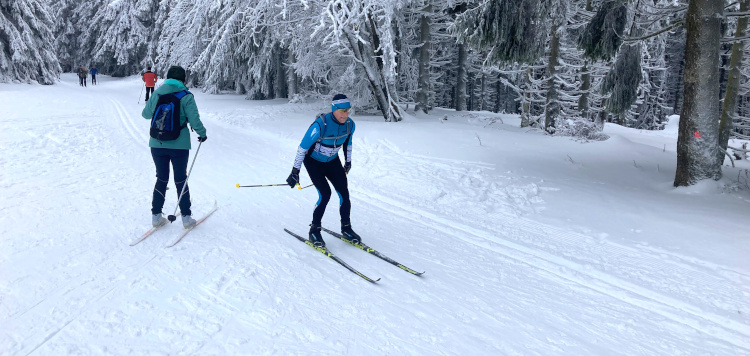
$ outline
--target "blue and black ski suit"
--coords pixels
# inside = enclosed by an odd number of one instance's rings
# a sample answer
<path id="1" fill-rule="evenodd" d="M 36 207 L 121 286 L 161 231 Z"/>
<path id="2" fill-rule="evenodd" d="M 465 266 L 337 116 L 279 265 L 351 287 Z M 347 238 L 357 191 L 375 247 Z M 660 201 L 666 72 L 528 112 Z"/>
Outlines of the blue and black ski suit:
<path id="1" fill-rule="evenodd" d="M 340 198 L 340 212 L 342 224 L 349 224 L 351 206 L 349 196 L 347 176 L 338 156 L 339 150 L 343 148 L 345 161 L 350 164 L 352 151 L 352 137 L 355 130 L 355 123 L 350 117 L 342 125 L 333 116 L 333 112 L 318 116 L 313 124 L 309 127 L 298 148 L 294 167 L 300 169 L 303 162 L 310 178 L 319 194 L 319 198 L 314 210 L 312 223 L 320 225 L 327 204 L 331 196 L 331 190 L 325 178 L 330 181 Z"/>

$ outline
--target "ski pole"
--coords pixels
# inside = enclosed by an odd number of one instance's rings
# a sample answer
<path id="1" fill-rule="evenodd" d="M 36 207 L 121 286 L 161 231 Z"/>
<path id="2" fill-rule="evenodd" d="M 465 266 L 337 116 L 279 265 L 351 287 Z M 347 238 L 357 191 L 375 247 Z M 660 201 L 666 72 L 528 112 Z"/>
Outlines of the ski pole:
<path id="1" fill-rule="evenodd" d="M 142 95 L 143 89 L 145 86 L 146 85 L 142 86 L 141 85 L 141 89 L 142 89 L 140 93 L 139 94 L 138 102 L 136 103 L 140 103 L 140 99 Z"/>
<path id="2" fill-rule="evenodd" d="M 286 183 L 280 184 L 275 184 L 257 185 L 240 185 L 239 183 L 235 185 L 237 188 L 248 187 L 262 187 L 281 186 L 287 186 L 290 185 Z"/>
<path id="3" fill-rule="evenodd" d="M 176 214 L 178 207 L 179 209 L 179 204 L 187 186 L 188 181 L 196 159 L 202 144 L 202 142 L 200 142 L 197 150 L 193 160 L 191 164 L 190 169 L 187 176 L 181 192 L 178 198 L 178 200 L 177 205 L 173 214 L 168 216 L 168 221 L 169 219 L 170 223 L 175 221 L 176 219 Z"/>
<path id="4" fill-rule="evenodd" d="M 282 186 L 288 186 L 288 184 L 287 183 L 277 184 L 257 185 L 240 185 L 239 183 L 235 185 L 237 188 L 252 187 L 263 187 Z M 308 186 L 302 187 L 298 182 L 297 187 L 300 190 L 313 186 L 315 184 L 306 185 Z"/>

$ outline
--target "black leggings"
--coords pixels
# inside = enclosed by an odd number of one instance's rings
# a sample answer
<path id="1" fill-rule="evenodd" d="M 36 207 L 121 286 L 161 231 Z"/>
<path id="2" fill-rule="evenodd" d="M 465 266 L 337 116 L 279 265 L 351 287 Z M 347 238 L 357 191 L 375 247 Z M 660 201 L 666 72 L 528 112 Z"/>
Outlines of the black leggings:
<path id="1" fill-rule="evenodd" d="M 314 159 L 307 155 L 303 161 L 309 176 L 319 194 L 319 199 L 314 210 L 312 224 L 320 224 L 326 208 L 332 193 L 326 178 L 330 181 L 340 198 L 340 213 L 342 223 L 348 224 L 350 220 L 351 205 L 349 196 L 347 176 L 339 159 L 335 159 L 328 162 L 321 162 Z"/>
<path id="2" fill-rule="evenodd" d="M 146 87 L 146 95 L 145 100 L 148 101 L 149 99 L 149 91 L 152 95 L 154 91 L 154 87 Z"/>
<path id="3" fill-rule="evenodd" d="M 161 214 L 165 201 L 165 196 L 170 173 L 170 162 L 171 160 L 178 199 L 187 178 L 186 170 L 189 158 L 189 150 L 181 149 L 151 148 L 152 157 L 155 164 L 157 181 L 154 188 L 152 204 L 152 214 Z M 191 208 L 190 194 L 188 185 L 179 203 L 180 211 L 183 216 L 191 215 Z"/>

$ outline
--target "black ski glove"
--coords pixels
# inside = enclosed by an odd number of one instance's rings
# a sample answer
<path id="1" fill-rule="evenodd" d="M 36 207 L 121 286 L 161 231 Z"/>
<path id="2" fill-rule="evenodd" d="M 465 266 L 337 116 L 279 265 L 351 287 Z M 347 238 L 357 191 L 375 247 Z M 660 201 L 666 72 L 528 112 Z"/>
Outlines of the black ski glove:
<path id="1" fill-rule="evenodd" d="M 349 174 L 347 173 L 350 171 L 351 167 L 351 162 L 345 162 L 344 167 L 345 173 Z"/>
<path id="2" fill-rule="evenodd" d="M 286 181 L 289 185 L 292 189 L 293 188 L 299 183 L 299 171 L 296 167 L 292 169 L 292 171 Z"/>
<path id="3" fill-rule="evenodd" d="M 198 137 L 198 142 L 202 142 L 201 143 L 206 141 L 207 140 L 207 136 L 203 136 L 205 137 Z"/>

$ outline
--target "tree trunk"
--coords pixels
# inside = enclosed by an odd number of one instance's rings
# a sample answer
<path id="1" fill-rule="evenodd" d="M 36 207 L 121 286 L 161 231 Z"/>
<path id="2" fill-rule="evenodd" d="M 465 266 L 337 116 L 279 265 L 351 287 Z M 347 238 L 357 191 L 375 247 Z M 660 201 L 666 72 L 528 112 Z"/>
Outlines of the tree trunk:
<path id="1" fill-rule="evenodd" d="M 696 184 L 699 180 L 711 178 L 718 180 L 721 176 L 721 165 L 717 164 L 715 158 L 719 149 L 718 130 L 720 116 L 718 95 L 719 89 L 719 56 L 721 25 L 723 9 L 723 1 L 709 0 L 691 0 L 688 7 L 685 26 L 687 34 L 685 61 L 683 107 L 681 113 L 677 146 L 677 167 L 674 186 L 688 186 Z"/>
<path id="2" fill-rule="evenodd" d="M 275 67 L 276 71 L 275 76 L 274 87 L 275 91 L 274 96 L 276 98 L 288 98 L 287 83 L 287 76 L 285 72 L 286 67 L 285 67 L 283 62 L 287 51 L 280 46 L 276 45 L 276 50 L 277 54 L 273 57 L 276 62 Z"/>
<path id="3" fill-rule="evenodd" d="M 430 24 L 430 16 L 432 12 L 432 7 L 431 3 L 428 3 L 423 10 L 423 13 L 421 17 L 420 35 L 421 45 L 419 55 L 418 89 L 416 101 L 415 111 L 422 110 L 426 115 L 431 108 L 429 104 L 430 78 L 430 55 L 429 51 L 431 47 Z"/>
<path id="4" fill-rule="evenodd" d="M 501 103 L 503 102 L 504 98 L 503 92 L 504 94 L 503 85 L 502 83 L 499 79 L 495 84 L 495 88 L 496 96 L 494 112 L 497 113 L 501 111 Z"/>
<path id="5" fill-rule="evenodd" d="M 294 69 L 292 65 L 296 62 L 295 55 L 293 51 L 287 49 L 287 58 L 288 64 L 286 68 L 287 78 L 288 97 L 293 98 L 298 92 L 298 85 L 297 87 L 298 81 L 297 76 Z"/>
<path id="6" fill-rule="evenodd" d="M 548 80 L 547 81 L 547 94 L 545 110 L 545 130 L 549 133 L 554 133 L 555 129 L 555 121 L 559 114 L 560 109 L 558 100 L 559 96 L 555 79 L 556 69 L 559 63 L 558 59 L 560 43 L 557 31 L 559 26 L 553 25 L 551 29 L 551 36 L 550 51 L 547 69 Z"/>
<path id="7" fill-rule="evenodd" d="M 466 111 L 466 82 L 467 78 L 466 67 L 467 53 L 465 44 L 458 44 L 458 70 L 456 87 L 455 102 L 456 102 L 455 109 L 457 111 Z"/>
<path id="8" fill-rule="evenodd" d="M 401 121 L 402 118 L 400 109 L 392 99 L 393 97 L 390 93 L 390 89 L 385 80 L 381 70 L 382 58 L 377 58 L 369 53 L 375 53 L 370 44 L 359 42 L 355 36 L 347 31 L 346 36 L 355 57 L 365 73 L 370 84 L 373 93 L 383 116 L 386 121 Z M 378 39 L 375 34 L 373 39 Z M 374 27 L 369 29 L 374 31 Z"/>
<path id="9" fill-rule="evenodd" d="M 591 76 L 588 69 L 588 60 L 584 65 L 581 70 L 581 85 L 580 87 L 581 95 L 578 102 L 578 109 L 580 112 L 582 117 L 586 119 L 590 119 L 589 111 L 590 107 L 589 100 L 589 91 L 591 87 Z"/>
<path id="10" fill-rule="evenodd" d="M 740 68 L 742 63 L 745 41 L 740 41 L 733 44 L 731 56 L 728 70 L 729 75 L 723 105 L 719 127 L 719 144 L 721 151 L 716 153 L 717 165 L 722 165 L 724 161 L 725 157 L 724 153 L 727 149 L 733 123 L 731 118 L 736 114 L 737 106 L 737 101 L 741 78 Z M 741 17 L 738 20 L 735 38 L 743 37 L 747 28 L 748 22 L 748 17 Z M 750 8 L 750 0 L 742 0 L 740 6 L 740 12 L 747 12 Z"/>
<path id="11" fill-rule="evenodd" d="M 475 108 L 475 102 L 474 97 L 476 85 L 476 80 L 473 74 L 469 74 L 467 77 L 467 92 L 466 99 L 467 97 L 466 110 L 471 111 L 477 110 Z"/>
<path id="12" fill-rule="evenodd" d="M 530 124 L 530 112 L 531 108 L 530 104 L 531 92 L 531 81 L 532 69 L 528 68 L 526 71 L 526 79 L 525 84 L 523 88 L 522 105 L 521 121 L 520 128 L 528 127 Z"/>
<path id="13" fill-rule="evenodd" d="M 397 101 L 397 94 L 386 78 L 385 71 L 384 55 L 380 39 L 371 9 L 368 9 L 367 16 L 372 45 L 371 50 L 367 53 L 374 53 L 377 66 L 377 70 L 376 75 L 381 83 L 379 96 L 383 97 L 379 100 L 384 100 L 384 106 L 381 106 L 385 120 L 391 122 L 397 122 L 402 120 L 402 114 L 401 109 L 398 105 Z M 373 57 L 368 55 L 367 57 Z"/>
<path id="14" fill-rule="evenodd" d="M 479 99 L 479 106 L 478 110 L 482 111 L 487 109 L 486 108 L 486 97 L 485 99 L 486 93 L 486 81 L 487 81 L 485 73 L 482 73 L 481 82 L 481 91 Z"/>
<path id="15" fill-rule="evenodd" d="M 674 102 L 673 113 L 681 112 L 683 105 L 684 83 L 684 67 L 685 63 L 684 58 L 680 63 L 679 71 L 678 76 L 677 89 L 678 89 L 675 95 Z"/>

